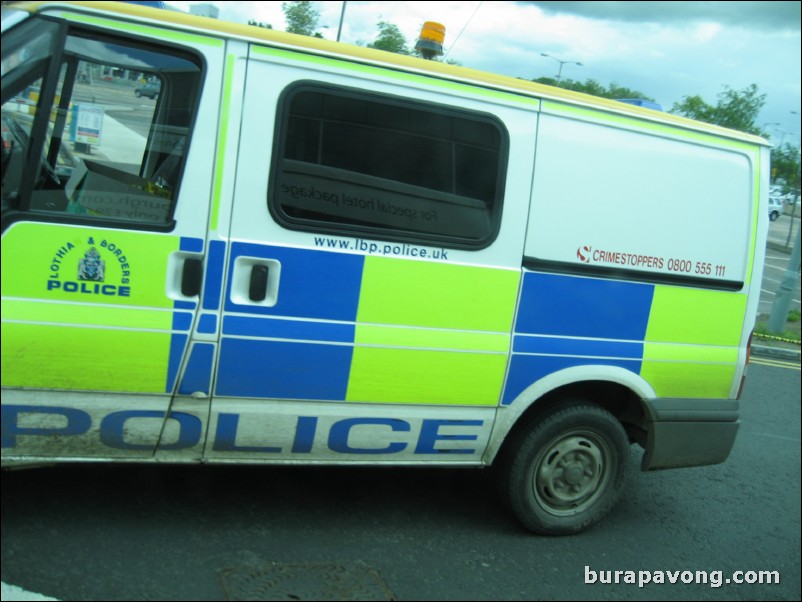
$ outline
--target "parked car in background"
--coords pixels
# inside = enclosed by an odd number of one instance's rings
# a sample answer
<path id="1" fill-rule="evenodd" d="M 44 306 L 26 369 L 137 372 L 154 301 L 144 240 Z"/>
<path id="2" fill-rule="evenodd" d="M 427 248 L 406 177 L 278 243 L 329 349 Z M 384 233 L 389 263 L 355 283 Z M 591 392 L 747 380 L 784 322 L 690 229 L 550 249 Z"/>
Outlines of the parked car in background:
<path id="1" fill-rule="evenodd" d="M 769 217 L 770 221 L 774 221 L 782 214 L 784 209 L 784 205 L 782 199 L 774 196 L 770 196 L 768 206 L 769 213 Z"/>
<path id="2" fill-rule="evenodd" d="M 790 192 L 781 197 L 781 198 L 785 204 L 791 205 L 795 204 L 799 206 L 800 197 L 799 192 Z"/>
<path id="3" fill-rule="evenodd" d="M 134 92 L 136 97 L 139 98 L 144 96 L 151 99 L 155 99 L 159 94 L 161 85 L 159 81 L 151 81 L 137 87 Z"/>

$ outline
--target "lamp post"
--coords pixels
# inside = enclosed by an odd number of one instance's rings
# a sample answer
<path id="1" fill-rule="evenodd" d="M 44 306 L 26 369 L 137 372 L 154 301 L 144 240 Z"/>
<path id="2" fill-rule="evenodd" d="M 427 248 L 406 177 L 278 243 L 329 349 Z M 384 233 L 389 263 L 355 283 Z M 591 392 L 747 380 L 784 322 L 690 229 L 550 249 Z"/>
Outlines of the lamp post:
<path id="1" fill-rule="evenodd" d="M 541 53 L 541 56 L 553 59 L 559 63 L 559 68 L 557 78 L 557 87 L 560 87 L 561 77 L 563 66 L 566 64 L 574 64 L 578 66 L 583 66 L 583 63 L 575 61 L 567 61 L 561 60 L 547 53 Z"/>
<path id="2" fill-rule="evenodd" d="M 768 123 L 764 123 L 762 127 L 765 130 L 770 127 L 773 126 L 777 126 L 782 125 L 778 122 L 766 122 Z"/>
<path id="3" fill-rule="evenodd" d="M 337 35 L 336 40 L 338 42 L 340 41 L 344 19 L 347 3 L 347 1 L 343 1 L 341 9 L 341 13 L 339 23 Z"/>

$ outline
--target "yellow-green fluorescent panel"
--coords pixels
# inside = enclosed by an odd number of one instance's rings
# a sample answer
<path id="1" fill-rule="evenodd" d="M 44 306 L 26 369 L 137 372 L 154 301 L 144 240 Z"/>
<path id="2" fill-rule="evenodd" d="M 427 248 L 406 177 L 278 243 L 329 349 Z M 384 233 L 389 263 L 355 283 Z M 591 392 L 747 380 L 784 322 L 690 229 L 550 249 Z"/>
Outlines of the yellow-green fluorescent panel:
<path id="1" fill-rule="evenodd" d="M 370 402 L 472 405 L 497 405 L 507 360 L 507 355 L 425 350 L 355 347 L 347 396 L 347 400 Z"/>
<path id="2" fill-rule="evenodd" d="M 357 323 L 394 324 L 435 328 L 510 333 L 514 313 L 520 275 L 520 271 L 369 256 L 365 260 L 357 319 Z"/>
<path id="3" fill-rule="evenodd" d="M 167 377 L 171 332 L 150 332 L 14 323 L 4 323 L 2 329 L 2 386 L 56 389 L 163 393 Z"/>
<path id="4" fill-rule="evenodd" d="M 171 253 L 179 250 L 180 239 L 174 236 L 33 223 L 19 223 L 12 226 L 2 237 L 2 386 L 164 393 L 171 337 L 173 301 L 166 296 L 168 258 Z M 87 261 L 103 268 L 93 274 L 87 271 Z"/>
<path id="5" fill-rule="evenodd" d="M 73 303 L 50 303 L 27 300 L 3 300 L 2 316 L 4 320 L 11 320 L 32 323 L 46 323 L 64 325 L 89 326 L 102 326 L 116 328 L 125 328 L 168 331 L 172 329 L 173 312 L 165 310 L 154 310 L 147 308 L 133 308 L 117 306 L 107 306 Z"/>
<path id="6" fill-rule="evenodd" d="M 664 286 L 656 286 L 646 336 L 641 374 L 653 387 L 657 395 L 662 397 L 717 398 L 729 397 L 735 374 L 747 300 L 744 294 Z"/>
<path id="7" fill-rule="evenodd" d="M 127 305 L 171 309 L 174 302 L 165 295 L 169 254 L 179 250 L 180 237 L 140 232 L 106 230 L 31 223 L 22 223 L 12 226 L 2 239 L 2 295 L 4 300 L 11 297 L 112 305 Z M 88 257 L 103 261 L 104 275 L 102 281 L 95 282 L 78 278 L 80 266 Z M 4 319 L 13 318 L 4 314 Z"/>
<path id="8" fill-rule="evenodd" d="M 347 400 L 398 403 L 494 405 L 498 402 L 505 371 L 519 277 L 518 271 L 367 256 L 365 262 Z"/>

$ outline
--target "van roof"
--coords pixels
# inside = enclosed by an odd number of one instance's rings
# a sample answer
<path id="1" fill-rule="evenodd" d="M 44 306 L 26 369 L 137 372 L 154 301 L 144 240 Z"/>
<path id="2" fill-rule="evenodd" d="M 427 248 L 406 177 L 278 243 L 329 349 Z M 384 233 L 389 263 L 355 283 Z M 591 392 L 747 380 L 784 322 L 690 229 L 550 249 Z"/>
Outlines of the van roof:
<path id="1" fill-rule="evenodd" d="M 764 146 L 770 146 L 769 142 L 761 137 L 615 100 L 598 97 L 515 78 L 344 43 L 192 15 L 186 13 L 137 5 L 132 3 L 100 1 L 53 2 L 16 2 L 11 7 L 30 12 L 42 12 L 67 8 L 86 13 L 103 13 L 138 22 L 149 21 L 154 25 L 194 31 L 286 49 L 299 49 L 306 52 L 432 76 L 493 89 L 605 111 L 708 133 Z"/>

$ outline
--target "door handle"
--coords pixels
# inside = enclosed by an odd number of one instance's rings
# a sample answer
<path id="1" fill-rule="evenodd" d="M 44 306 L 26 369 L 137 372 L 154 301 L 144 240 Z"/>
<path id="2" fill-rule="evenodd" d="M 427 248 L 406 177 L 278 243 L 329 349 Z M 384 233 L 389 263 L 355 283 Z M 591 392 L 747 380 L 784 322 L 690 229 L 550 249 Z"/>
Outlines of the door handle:
<path id="1" fill-rule="evenodd" d="M 197 300 L 200 295 L 203 281 L 204 261 L 204 254 L 178 251 L 170 254 L 168 258 L 166 291 L 169 298 L 179 301 Z"/>
<path id="2" fill-rule="evenodd" d="M 281 274 L 281 263 L 277 260 L 253 257 L 239 256 L 234 261 L 234 265 L 230 296 L 231 300 L 236 304 L 266 307 L 273 307 L 278 303 L 279 285 Z"/>
<path id="3" fill-rule="evenodd" d="M 202 260 L 197 258 L 187 258 L 184 263 L 181 284 L 181 294 L 187 297 L 199 296 L 202 283 L 203 269 Z"/>
<path id="4" fill-rule="evenodd" d="M 268 286 L 269 274 L 269 269 L 267 265 L 253 265 L 251 269 L 250 285 L 249 290 L 249 300 L 256 302 L 261 302 L 266 299 Z"/>

